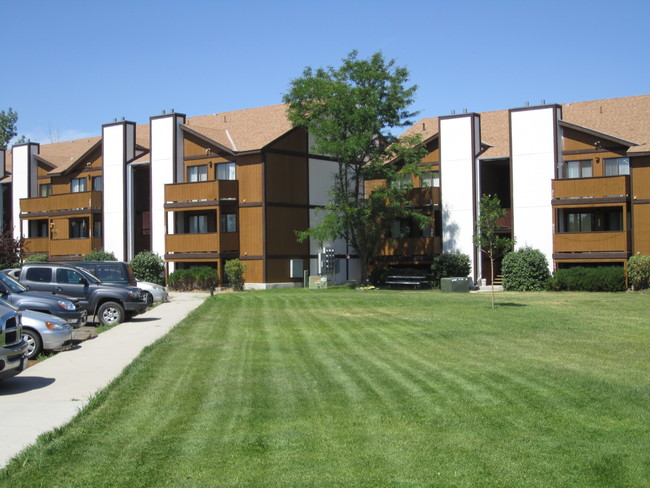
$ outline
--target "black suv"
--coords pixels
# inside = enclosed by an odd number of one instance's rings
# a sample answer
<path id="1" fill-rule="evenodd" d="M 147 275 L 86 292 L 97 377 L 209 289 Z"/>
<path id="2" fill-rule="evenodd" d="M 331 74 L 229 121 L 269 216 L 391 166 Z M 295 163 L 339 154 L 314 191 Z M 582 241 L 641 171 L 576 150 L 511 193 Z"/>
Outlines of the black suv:
<path id="1" fill-rule="evenodd" d="M 73 327 L 81 327 L 85 325 L 87 320 L 87 312 L 79 306 L 79 300 L 71 297 L 57 296 L 46 293 L 30 292 L 25 286 L 3 273 L 0 273 L 0 296 L 8 301 L 20 309 L 29 310 L 55 315 L 63 319 Z"/>
<path id="2" fill-rule="evenodd" d="M 147 310 L 147 304 L 138 288 L 101 282 L 91 274 L 84 270 L 71 265 L 59 263 L 26 263 L 20 268 L 20 282 L 31 290 L 47 292 L 79 299 L 80 305 L 91 315 L 95 315 L 103 325 L 112 325 L 121 322 Z"/>

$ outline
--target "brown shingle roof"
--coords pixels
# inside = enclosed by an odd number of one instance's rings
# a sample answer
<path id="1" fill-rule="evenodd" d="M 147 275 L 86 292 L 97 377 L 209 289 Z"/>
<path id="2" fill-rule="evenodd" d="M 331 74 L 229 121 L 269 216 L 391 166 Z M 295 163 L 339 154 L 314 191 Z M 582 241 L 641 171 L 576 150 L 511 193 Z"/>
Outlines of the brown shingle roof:
<path id="1" fill-rule="evenodd" d="M 261 149 L 293 128 L 286 115 L 287 105 L 281 104 L 270 106 L 233 111 L 189 118 L 186 125 L 190 130 L 202 135 L 234 152 L 243 152 Z"/>
<path id="2" fill-rule="evenodd" d="M 509 157 L 510 153 L 509 134 L 509 115 L 507 110 L 502 110 L 498 111 L 486 112 L 480 114 L 481 133 L 481 141 L 490 146 L 480 157 L 485 159 L 505 157 Z"/>
<path id="3" fill-rule="evenodd" d="M 99 143 L 101 143 L 101 136 L 88 138 L 56 143 L 41 145 L 39 152 L 39 158 L 49 163 L 55 167 L 50 173 L 59 174 L 64 172 L 75 164 L 78 160 Z"/>

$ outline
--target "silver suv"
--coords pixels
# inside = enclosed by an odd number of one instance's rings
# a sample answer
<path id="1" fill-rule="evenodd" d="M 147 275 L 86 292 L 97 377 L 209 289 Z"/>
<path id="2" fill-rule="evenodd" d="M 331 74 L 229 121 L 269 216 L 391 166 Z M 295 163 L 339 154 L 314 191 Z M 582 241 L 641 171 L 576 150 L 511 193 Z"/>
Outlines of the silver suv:
<path id="1" fill-rule="evenodd" d="M 0 312 L 0 380 L 16 375 L 24 370 L 27 366 L 27 360 L 26 356 L 27 344 L 22 337 L 21 314 L 4 308 Z"/>

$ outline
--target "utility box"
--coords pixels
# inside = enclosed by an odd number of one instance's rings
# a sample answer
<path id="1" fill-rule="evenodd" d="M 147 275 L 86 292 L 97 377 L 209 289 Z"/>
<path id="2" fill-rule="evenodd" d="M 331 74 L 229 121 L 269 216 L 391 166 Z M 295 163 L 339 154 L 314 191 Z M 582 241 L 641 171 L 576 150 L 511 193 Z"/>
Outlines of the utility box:
<path id="1" fill-rule="evenodd" d="M 442 292 L 453 293 L 469 293 L 469 279 L 466 277 L 451 277 L 449 278 L 442 278 L 440 286 Z"/>
<path id="2" fill-rule="evenodd" d="M 301 259 L 290 259 L 290 278 L 303 278 L 304 268 L 304 261 Z"/>

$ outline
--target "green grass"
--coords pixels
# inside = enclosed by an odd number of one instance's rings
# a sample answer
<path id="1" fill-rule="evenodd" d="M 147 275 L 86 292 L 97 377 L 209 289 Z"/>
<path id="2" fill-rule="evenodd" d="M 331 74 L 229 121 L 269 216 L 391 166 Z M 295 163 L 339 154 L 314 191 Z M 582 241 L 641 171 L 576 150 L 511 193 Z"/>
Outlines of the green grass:
<path id="1" fill-rule="evenodd" d="M 648 293 L 589 294 L 585 293 L 499 293 L 494 311 L 488 294 L 442 294 L 438 292 L 334 290 L 280 290 L 216 295 L 158 343 L 150 347 L 122 375 L 67 426 L 44 436 L 0 473 L 0 486 L 23 487 L 93 487 L 324 486 L 425 487 L 650 487 L 650 334 Z"/>

